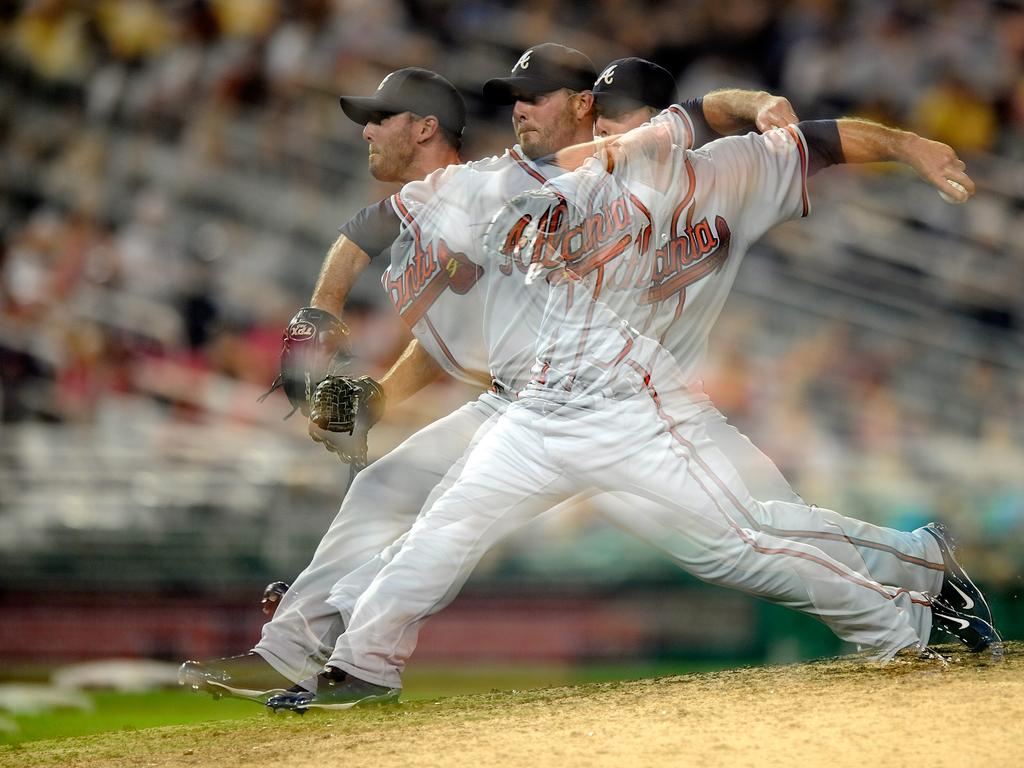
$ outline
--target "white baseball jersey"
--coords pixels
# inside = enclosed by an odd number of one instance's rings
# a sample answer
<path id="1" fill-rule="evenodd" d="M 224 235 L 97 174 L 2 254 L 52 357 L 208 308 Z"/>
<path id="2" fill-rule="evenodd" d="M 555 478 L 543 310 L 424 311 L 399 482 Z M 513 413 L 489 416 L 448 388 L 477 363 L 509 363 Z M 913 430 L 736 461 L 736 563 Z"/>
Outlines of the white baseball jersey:
<path id="1" fill-rule="evenodd" d="M 748 247 L 771 227 L 785 220 L 807 214 L 807 145 L 798 127 L 719 140 L 698 151 L 687 151 L 684 143 L 691 135 L 685 114 L 671 107 L 638 131 L 631 132 L 575 172 L 554 178 L 542 191 L 527 195 L 503 215 L 530 236 L 524 240 L 538 268 L 526 281 L 548 296 L 533 383 L 558 392 L 614 387 L 615 373 L 637 368 L 652 371 L 658 356 L 670 351 L 677 367 L 674 383 L 694 384 L 705 357 L 709 333 L 723 306 Z"/>
<path id="2" fill-rule="evenodd" d="M 718 162 L 720 181 L 698 192 L 678 181 L 692 179 L 692 163 L 706 162 L 706 155 L 687 156 L 694 134 L 692 122 L 682 107 L 674 106 L 652 120 L 639 151 L 614 149 L 607 156 L 620 159 L 613 175 L 603 173 L 604 158 L 591 160 L 580 171 L 565 175 L 558 167 L 529 161 L 516 146 L 503 155 L 440 170 L 422 181 L 408 184 L 390 200 L 404 227 L 382 281 L 396 307 L 425 348 L 452 376 L 477 383 L 493 377 L 508 391 L 520 391 L 536 361 L 569 376 L 579 376 L 581 360 L 604 366 L 638 333 L 663 343 L 693 375 L 705 354 L 708 334 L 728 293 L 746 247 L 780 217 L 780 206 L 790 212 L 793 195 L 805 204 L 806 154 L 802 136 L 794 130 L 792 143 L 801 143 L 796 162 L 763 163 L 746 199 L 755 199 L 767 184 L 777 184 L 776 205 L 761 206 L 755 215 L 745 211 L 728 174 L 746 173 L 741 156 Z M 515 217 L 509 203 L 543 187 L 548 193 L 564 197 L 573 208 L 558 228 L 555 211 Z M 536 281 L 541 272 L 552 268 L 552 251 L 573 278 L 562 281 L 565 311 L 560 310 Z M 633 329 L 613 339 L 603 336 L 590 339 L 589 326 L 609 326 L 608 310 Z M 704 210 L 731 204 L 746 227 L 737 243 L 726 218 Z M 536 348 L 544 311 L 544 325 L 555 344 Z M 554 232 L 544 243 L 528 236 L 538 230 Z M 630 307 L 621 306 L 624 291 L 633 294 Z M 686 308 L 686 323 L 677 323 Z M 571 264 L 584 253 L 584 263 Z"/>
<path id="3" fill-rule="evenodd" d="M 500 156 L 441 169 L 421 181 L 409 183 L 390 200 L 402 223 L 402 231 L 391 250 L 391 262 L 381 280 L 396 308 L 422 345 L 452 376 L 471 382 L 497 380 L 504 390 L 514 392 L 526 385 L 535 355 L 535 346 L 543 300 L 527 290 L 522 277 L 507 260 L 501 260 L 484 248 L 485 235 L 496 210 L 500 211 L 504 203 L 528 190 L 537 189 L 562 170 L 557 167 L 530 161 L 517 145 Z"/>
<path id="4" fill-rule="evenodd" d="M 628 179 L 597 172 L 598 159 L 591 161 L 594 173 L 565 174 L 560 167 L 527 159 L 518 145 L 498 156 L 438 170 L 422 181 L 411 182 L 390 200 L 403 228 L 391 251 L 391 262 L 381 280 L 393 303 L 428 353 L 451 375 L 474 384 L 492 378 L 507 392 L 517 392 L 526 385 L 537 360 L 537 343 L 545 311 L 551 312 L 550 297 L 535 284 L 548 244 L 534 242 L 529 250 L 520 246 L 532 230 L 555 226 L 541 214 L 532 223 L 513 216 L 515 201 L 543 189 L 558 194 L 562 187 L 569 200 L 578 200 L 581 180 L 600 178 L 595 194 L 601 194 L 607 206 L 590 214 L 581 237 L 563 237 L 566 257 L 593 250 L 610 238 L 629 237 L 626 248 L 598 258 L 616 258 L 607 284 L 618 290 L 640 284 L 651 274 L 657 251 L 651 224 L 664 206 L 677 204 L 673 190 L 659 190 L 651 169 L 657 168 L 664 145 L 681 151 L 691 147 L 695 133 L 692 120 L 683 107 L 675 105 L 651 121 L 660 133 L 650 139 L 649 159 L 628 162 Z M 662 310 L 664 301 L 651 300 L 644 306 L 645 318 L 638 331 L 648 333 L 649 320 Z M 604 279 L 604 267 L 593 273 L 598 283 Z M 670 315 L 659 322 L 667 326 L 676 315 Z M 635 235 L 621 232 L 639 225 Z M 624 182 L 637 185 L 636 195 Z M 663 174 L 673 170 L 662 165 Z M 549 331 L 557 327 L 548 320 Z"/>

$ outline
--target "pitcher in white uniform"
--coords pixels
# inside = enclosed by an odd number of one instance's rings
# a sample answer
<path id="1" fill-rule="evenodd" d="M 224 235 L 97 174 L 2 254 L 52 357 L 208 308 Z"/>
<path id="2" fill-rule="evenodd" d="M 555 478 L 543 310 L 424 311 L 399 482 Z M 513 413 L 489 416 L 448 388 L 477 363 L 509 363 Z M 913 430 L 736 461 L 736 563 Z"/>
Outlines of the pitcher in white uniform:
<path id="1" fill-rule="evenodd" d="M 484 551 L 551 504 L 579 490 L 628 490 L 653 502 L 632 515 L 661 536 L 659 543 L 699 576 L 765 596 L 821 617 L 843 638 L 877 649 L 880 658 L 926 641 L 933 616 L 932 601 L 913 583 L 882 584 L 850 565 L 811 544 L 783 539 L 755 526 L 774 518 L 751 496 L 730 463 L 705 436 L 699 398 L 680 385 L 699 362 L 709 329 L 735 273 L 722 267 L 773 223 L 807 212 L 806 175 L 813 160 L 825 165 L 845 149 L 847 162 L 889 159 L 885 146 L 896 132 L 853 120 L 813 127 L 811 143 L 802 131 L 718 141 L 705 153 L 687 153 L 693 133 L 684 111 L 673 108 L 640 136 L 627 136 L 604 156 L 620 168 L 610 195 L 606 169 L 593 161 L 570 180 L 554 179 L 545 193 L 512 208 L 507 231 L 490 221 L 495 255 L 473 251 L 484 220 L 470 202 L 448 218 L 443 211 L 452 201 L 433 191 L 404 213 L 417 248 L 444 240 L 439 252 L 462 255 L 478 281 L 497 271 L 507 278 L 521 264 L 524 286 L 540 285 L 541 320 L 534 352 L 538 359 L 530 385 L 474 448 L 460 477 L 415 524 L 410 534 L 364 571 L 373 573 L 367 587 L 357 572 L 340 583 L 332 598 L 347 623 L 317 694 L 299 692 L 270 699 L 271 707 L 348 707 L 355 701 L 394 696 L 420 622 L 450 600 Z M 943 585 L 943 545 L 928 530 L 907 534 L 891 533 L 905 549 L 891 548 L 901 578 L 903 564 L 916 560 L 915 578 L 936 595 Z M 949 148 L 915 137 L 900 152 L 933 181 L 939 170 L 970 185 Z M 521 364 L 522 354 L 504 331 L 488 338 L 491 369 L 498 380 Z M 661 343 L 694 306 L 696 341 L 683 368 Z M 649 268 L 632 272 L 645 280 L 620 279 L 618 288 L 629 300 L 610 306 L 601 295 L 611 274 L 635 256 Z M 684 306 L 682 290 L 721 272 L 703 301 Z M 820 543 L 858 550 L 841 530 L 828 531 L 829 520 L 816 531 Z M 494 276 L 485 293 L 485 318 L 496 316 L 494 296 L 504 297 L 506 281 Z M 673 297 L 679 301 L 668 322 L 656 321 L 648 305 Z M 616 185 L 635 176 L 649 186 L 648 206 L 639 191 Z M 979 618 L 985 646 L 995 647 L 999 637 Z M 566 231 L 553 221 L 569 199 L 577 218 L 564 211 Z M 540 242 L 558 236 L 553 259 Z M 653 231 L 665 236 L 666 246 L 650 247 Z M 712 224 L 694 214 L 716 209 Z M 524 293 L 519 306 L 539 306 Z M 615 213 L 626 199 L 634 210 Z M 880 553 L 889 546 L 877 542 L 870 549 Z M 515 355 L 494 355 L 505 345 Z M 571 247 L 582 238 L 587 248 Z"/>
<path id="2" fill-rule="evenodd" d="M 477 429 L 509 402 L 510 390 L 524 386 L 529 377 L 536 329 L 524 334 L 516 332 L 514 303 L 505 317 L 491 317 L 490 333 L 509 332 L 505 349 L 521 353 L 507 388 L 498 387 L 422 430 L 358 475 L 309 565 L 293 583 L 254 651 L 234 658 L 183 664 L 181 678 L 188 687 L 260 699 L 271 691 L 314 676 L 323 668 L 343 627 L 341 614 L 327 601 L 332 587 L 342 576 L 362 565 L 409 529 L 430 494 L 463 453 Z M 443 370 L 472 383 L 489 377 L 478 270 L 439 241 L 419 249 L 411 239 L 405 257 L 389 267 L 382 282 L 417 337 L 382 382 L 390 402 L 399 402 Z M 532 114 L 532 124 L 521 124 L 521 143 L 500 156 L 470 164 L 467 171 L 441 170 L 429 184 L 413 184 L 392 199 L 367 208 L 347 224 L 327 257 L 310 305 L 337 313 L 357 275 L 379 251 L 389 246 L 399 231 L 398 216 L 429 197 L 438 180 L 472 174 L 485 182 L 495 211 L 510 197 L 539 186 L 562 169 L 532 159 L 588 138 L 594 125 L 590 111 L 550 111 L 545 115 Z M 454 88 L 434 73 L 410 67 L 388 75 L 370 97 L 343 97 L 342 106 L 353 120 L 365 126 L 371 172 L 383 181 L 409 181 L 455 161 L 466 110 Z M 540 75 L 538 96 L 558 91 L 565 107 L 580 101 L 565 94 L 588 91 L 596 73 L 583 55 L 560 46 L 536 46 L 516 67 Z M 720 131 L 757 120 L 762 125 L 789 103 L 766 94 L 724 91 L 710 98 L 699 110 L 698 123 L 706 110 Z M 464 187 L 453 207 L 478 193 L 477 187 Z M 624 507 L 615 505 L 610 515 L 620 514 Z"/>

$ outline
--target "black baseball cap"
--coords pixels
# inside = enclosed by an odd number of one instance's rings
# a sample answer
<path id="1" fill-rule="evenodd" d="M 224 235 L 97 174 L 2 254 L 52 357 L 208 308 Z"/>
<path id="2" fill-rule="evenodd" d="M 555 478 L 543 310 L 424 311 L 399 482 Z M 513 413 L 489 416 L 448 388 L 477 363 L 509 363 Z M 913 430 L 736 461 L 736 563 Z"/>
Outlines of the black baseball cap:
<path id="1" fill-rule="evenodd" d="M 594 99 L 598 105 L 610 108 L 630 108 L 638 106 L 649 106 L 660 110 L 669 106 L 675 101 L 676 83 L 670 72 L 653 62 L 638 57 L 627 57 L 610 62 L 597 78 L 593 86 Z"/>
<path id="2" fill-rule="evenodd" d="M 411 67 L 397 70 L 386 76 L 381 82 L 374 95 L 368 97 L 340 96 L 340 104 L 346 115 L 357 124 L 364 125 L 373 120 L 376 115 L 409 112 L 422 116 L 432 115 L 437 117 L 440 125 L 458 136 L 463 135 L 466 119 L 466 105 L 460 93 L 447 79 L 432 71 L 420 68 Z"/>
<path id="3" fill-rule="evenodd" d="M 509 77 L 489 79 L 483 86 L 483 96 L 488 102 L 501 105 L 514 103 L 520 94 L 537 95 L 565 88 L 575 91 L 589 91 L 597 74 L 592 60 L 580 51 L 555 43 L 543 43 L 526 50 L 515 64 Z"/>

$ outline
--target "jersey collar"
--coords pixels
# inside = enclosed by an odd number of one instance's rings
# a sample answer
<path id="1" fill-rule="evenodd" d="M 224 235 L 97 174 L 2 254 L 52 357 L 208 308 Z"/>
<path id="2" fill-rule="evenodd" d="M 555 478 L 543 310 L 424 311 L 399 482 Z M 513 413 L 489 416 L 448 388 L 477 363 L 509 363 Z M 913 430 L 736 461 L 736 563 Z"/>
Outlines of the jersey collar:
<path id="1" fill-rule="evenodd" d="M 508 154 L 519 167 L 526 173 L 534 177 L 541 183 L 543 183 L 552 178 L 564 174 L 566 170 L 552 163 L 540 162 L 536 162 L 527 157 L 519 144 L 515 144 L 512 148 L 508 150 Z"/>

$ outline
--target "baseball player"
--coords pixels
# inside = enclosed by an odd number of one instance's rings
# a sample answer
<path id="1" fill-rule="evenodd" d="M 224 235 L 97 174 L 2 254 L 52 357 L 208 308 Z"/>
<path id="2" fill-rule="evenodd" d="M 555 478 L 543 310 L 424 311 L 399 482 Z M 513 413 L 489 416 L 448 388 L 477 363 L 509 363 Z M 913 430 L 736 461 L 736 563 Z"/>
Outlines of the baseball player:
<path id="1" fill-rule="evenodd" d="M 949 178 L 971 185 L 949 148 L 914 137 L 906 141 L 880 126 L 851 121 L 723 142 L 698 155 L 681 149 L 692 145 L 692 121 L 676 107 L 649 131 L 670 141 L 607 155 L 648 187 L 648 206 L 623 184 L 608 194 L 604 170 L 591 168 L 562 185 L 556 176 L 536 208 L 515 209 L 495 240 L 497 259 L 470 259 L 480 222 L 479 195 L 458 208 L 440 183 L 407 186 L 396 204 L 406 207 L 408 252 L 433 245 L 436 253 L 458 254 L 478 281 L 489 272 L 484 312 L 491 371 L 499 385 L 514 380 L 523 360 L 505 328 L 489 334 L 488 321 L 510 306 L 501 277 L 519 274 L 524 285 L 550 286 L 533 351 L 538 358 L 530 383 L 473 450 L 459 478 L 416 523 L 406 539 L 385 552 L 369 586 L 342 584 L 332 595 L 348 626 L 318 683 L 319 693 L 300 690 L 270 698 L 270 706 L 303 710 L 310 707 L 344 708 L 356 702 L 394 698 L 420 622 L 451 598 L 482 553 L 497 540 L 580 487 L 627 490 L 656 502 L 639 512 L 662 537 L 659 543 L 703 578 L 736 586 L 817 614 L 847 640 L 878 648 L 882 658 L 927 640 L 937 603 L 908 586 L 887 588 L 812 545 L 782 539 L 765 528 L 777 518 L 813 520 L 813 510 L 775 511 L 753 499 L 727 460 L 707 437 L 702 422 L 701 394 L 669 384 L 659 393 L 654 382 L 690 381 L 745 247 L 773 223 L 808 210 L 804 179 L 814 165 L 887 159 L 892 148 L 937 185 Z M 877 531 L 885 541 L 853 541 L 873 557 L 894 560 L 893 572 L 943 595 L 954 574 L 940 529 L 908 533 Z M 540 134 L 515 92 L 528 78 L 514 75 L 489 89 L 512 91 L 524 131 Z M 972 617 L 975 648 L 996 647 L 998 637 L 984 618 Z M 820 521 L 812 539 L 851 543 L 851 536 Z M 633 301 L 609 310 L 599 291 L 614 284 Z M 584 201 L 573 218 L 556 212 L 575 196 Z M 693 214 L 717 209 L 712 229 Z M 607 427 L 630 424 L 644 439 Z M 623 444 L 629 446 L 641 460 L 622 461 Z M 672 338 L 682 363 L 661 345 Z M 681 276 L 680 269 L 696 262 L 699 269 Z M 649 307 L 675 300 L 671 311 Z M 674 340 L 673 325 L 690 330 Z M 546 251 L 557 233 L 554 260 Z M 562 215 L 567 230 L 555 226 L 555 215 Z M 694 325 L 679 322 L 685 309 Z M 463 177 L 455 188 L 475 187 Z"/>
<path id="2" fill-rule="evenodd" d="M 673 104 L 677 90 L 675 79 L 667 70 L 653 62 L 637 57 L 629 57 L 611 61 L 598 76 L 593 87 L 595 119 L 594 137 L 608 137 L 624 133 L 642 125 Z M 799 502 L 803 502 L 771 460 L 760 451 L 716 409 L 709 407 L 706 414 L 708 435 L 738 469 L 745 483 L 755 498 Z M 714 122 L 718 134 L 744 131 L 750 127 L 736 116 L 744 113 L 741 101 L 750 99 L 750 94 L 742 91 L 726 90 L 714 92 L 714 99 L 704 98 L 702 106 L 704 115 Z M 756 126 L 760 131 L 797 122 L 797 118 L 788 100 L 765 93 L 761 95 L 762 106 Z M 708 138 L 696 127 L 695 146 L 703 146 Z"/>
<path id="3" fill-rule="evenodd" d="M 464 450 L 475 430 L 490 412 L 485 402 L 469 404 L 409 438 L 399 447 L 355 477 L 335 518 L 308 565 L 281 598 L 258 649 L 239 656 L 207 662 L 185 661 L 178 675 L 183 686 L 246 698 L 260 698 L 267 691 L 284 689 L 314 673 L 303 670 L 304 660 L 332 647 L 341 626 L 336 610 L 326 603 L 327 593 L 340 574 L 359 566 L 407 530 L 427 495 Z M 465 102 L 455 87 L 440 75 L 422 68 L 404 68 L 388 74 L 371 96 L 342 96 L 339 103 L 348 117 L 363 127 L 370 172 L 378 181 L 404 183 L 461 160 L 459 154 L 465 123 Z M 343 305 L 354 282 L 374 257 L 389 248 L 396 235 L 381 210 L 390 206 L 385 202 L 362 209 L 344 227 L 327 253 L 310 304 L 335 313 Z M 396 403 L 414 392 L 407 382 L 430 382 L 442 370 L 415 339 L 379 382 L 386 399 Z M 327 436 L 310 421 L 310 435 L 323 442 Z M 289 661 L 283 665 L 276 660 L 279 656 Z"/>
<path id="4" fill-rule="evenodd" d="M 478 428 L 508 404 L 509 390 L 500 385 L 418 433 L 358 475 L 311 562 L 287 592 L 253 653 L 206 663 L 185 662 L 180 673 L 183 685 L 253 698 L 317 675 L 331 652 L 343 625 L 338 610 L 328 603 L 329 591 L 339 577 L 363 564 L 408 530 L 430 493 L 461 456 Z M 402 400 L 444 370 L 467 382 L 489 381 L 481 329 L 482 299 L 472 271 L 456 256 L 437 251 L 443 271 L 425 274 L 415 268 L 389 270 L 384 283 L 416 334 L 416 339 L 380 383 L 387 402 Z M 399 181 L 455 162 L 464 116 L 461 100 L 448 82 L 424 70 L 400 70 L 386 78 L 372 97 L 342 97 L 342 106 L 352 119 L 365 125 L 364 136 L 370 145 L 370 169 L 379 180 Z M 555 45 L 541 45 L 522 55 L 515 70 L 532 73 L 537 103 L 529 105 L 530 121 L 518 121 L 520 143 L 501 156 L 471 164 L 476 174 L 485 175 L 497 202 L 543 183 L 549 174 L 562 172 L 539 158 L 592 137 L 593 123 L 588 94 L 596 73 L 588 59 L 578 52 Z M 337 311 L 359 272 L 397 236 L 402 200 L 398 197 L 367 208 L 348 223 L 328 254 L 313 294 L 312 306 Z M 765 94 L 750 94 L 745 103 L 740 92 L 730 92 L 729 106 L 738 112 L 725 118 L 727 108 L 715 105 L 725 97 L 713 96 L 703 106 L 724 123 L 752 122 L 777 107 L 777 100 Z M 447 301 L 421 314 L 423 298 L 441 289 Z M 529 353 L 535 335 L 516 342 L 518 348 Z M 423 264 L 423 254 L 413 248 L 409 266 Z M 313 437 L 330 442 L 333 438 L 311 424 Z M 528 374 L 532 355 L 522 361 Z M 455 353 L 458 341 L 467 352 Z"/>

